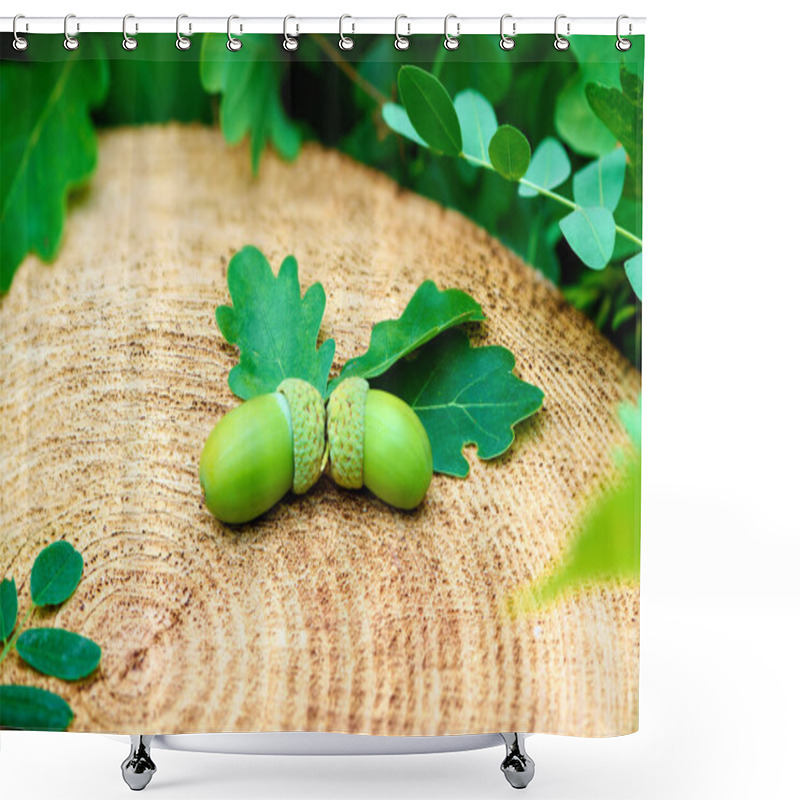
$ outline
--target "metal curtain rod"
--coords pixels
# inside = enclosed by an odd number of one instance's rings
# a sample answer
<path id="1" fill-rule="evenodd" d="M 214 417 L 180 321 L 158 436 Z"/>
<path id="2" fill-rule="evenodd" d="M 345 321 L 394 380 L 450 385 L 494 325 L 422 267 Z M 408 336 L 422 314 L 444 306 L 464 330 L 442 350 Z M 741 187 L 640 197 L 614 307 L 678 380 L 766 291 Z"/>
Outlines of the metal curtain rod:
<path id="1" fill-rule="evenodd" d="M 442 17 L 356 17 L 345 15 L 343 23 L 338 17 L 237 17 L 232 30 L 238 35 L 244 33 L 285 34 L 287 21 L 290 35 L 309 33 L 339 34 L 342 23 L 346 34 L 395 34 L 397 24 L 401 35 L 452 33 L 456 35 L 499 34 L 501 29 L 500 17 L 461 17 L 450 15 L 447 21 Z M 617 31 L 617 17 L 571 17 L 559 14 L 558 29 L 562 36 L 597 34 L 615 35 Z M 122 17 L 86 17 L 70 14 L 69 28 L 70 34 L 121 32 L 123 27 Z M 503 26 L 507 35 L 554 33 L 554 17 L 517 17 L 505 15 Z M 126 28 L 129 35 L 152 33 L 176 33 L 176 17 L 144 17 L 128 16 Z M 64 34 L 65 17 L 34 17 L 20 16 L 17 23 L 17 34 L 35 33 Z M 184 35 L 209 32 L 227 33 L 228 17 L 198 17 L 182 14 L 181 30 Z M 644 34 L 645 17 L 626 17 L 624 23 L 623 36 Z M 0 32 L 12 32 L 14 17 L 0 17 Z"/>

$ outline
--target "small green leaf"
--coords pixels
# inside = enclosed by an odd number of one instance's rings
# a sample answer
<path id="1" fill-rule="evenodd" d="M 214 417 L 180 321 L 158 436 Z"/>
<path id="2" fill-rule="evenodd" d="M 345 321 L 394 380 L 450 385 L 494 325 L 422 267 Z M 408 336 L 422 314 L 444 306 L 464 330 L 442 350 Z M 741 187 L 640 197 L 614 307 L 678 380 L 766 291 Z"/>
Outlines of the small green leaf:
<path id="1" fill-rule="evenodd" d="M 640 524 L 641 460 L 637 457 L 628 461 L 619 483 L 596 497 L 585 516 L 577 535 L 552 573 L 510 596 L 508 606 L 512 614 L 537 610 L 565 595 L 578 591 L 585 586 L 611 580 L 638 580 L 640 571 Z"/>
<path id="2" fill-rule="evenodd" d="M 504 178 L 511 181 L 518 181 L 525 173 L 531 159 L 531 149 L 526 137 L 517 129 L 510 125 L 502 125 L 496 131 L 489 144 L 489 155 L 493 167 Z"/>
<path id="3" fill-rule="evenodd" d="M 12 577 L 11 579 L 4 579 L 0 585 L 0 641 L 5 641 L 10 635 L 16 624 L 18 609 L 18 601 L 15 581 Z"/>
<path id="4" fill-rule="evenodd" d="M 71 707 L 58 695 L 42 689 L 30 686 L 0 685 L 0 727 L 14 729 L 41 731 L 65 731 L 74 717 Z"/>
<path id="5" fill-rule="evenodd" d="M 33 668 L 46 675 L 69 681 L 79 680 L 87 676 L 97 668 L 101 658 L 101 648 L 95 642 L 78 634 L 58 628 L 34 628 L 24 631 L 17 640 L 16 647 L 21 658 Z"/>
<path id="6" fill-rule="evenodd" d="M 408 114 L 404 108 L 398 104 L 390 102 L 383 105 L 381 111 L 383 119 L 390 129 L 402 136 L 424 147 L 428 147 L 427 143 L 419 136 L 410 121 Z"/>
<path id="7" fill-rule="evenodd" d="M 70 190 L 86 183 L 95 169 L 98 151 L 96 135 L 89 110 L 101 104 L 108 90 L 108 65 L 99 44 L 88 38 L 79 51 L 66 54 L 56 37 L 36 37 L 35 56 L 22 59 L 0 59 L 0 117 L 2 124 L 0 143 L 0 295 L 8 290 L 18 266 L 29 252 L 34 252 L 47 262 L 54 259 L 60 246 Z"/>
<path id="8" fill-rule="evenodd" d="M 349 360 L 342 368 L 340 376 L 331 382 L 329 392 L 345 377 L 359 376 L 368 379 L 381 375 L 399 360 L 449 328 L 466 322 L 483 320 L 484 316 L 479 304 L 466 293 L 457 289 L 439 290 L 433 281 L 429 280 L 421 284 L 398 319 L 384 321 L 375 325 L 371 333 L 369 350 L 364 354 Z"/>
<path id="9" fill-rule="evenodd" d="M 514 354 L 500 346 L 471 348 L 467 334 L 461 329 L 453 329 L 432 340 L 413 357 L 400 361 L 388 372 L 371 383 L 374 388 L 379 388 L 400 396 L 416 411 L 429 436 L 432 448 L 435 471 L 459 477 L 466 477 L 470 466 L 461 451 L 466 444 L 477 444 L 479 457 L 483 459 L 495 458 L 507 450 L 514 440 L 514 426 L 537 411 L 543 403 L 542 390 L 521 380 L 512 373 L 515 363 Z"/>
<path id="10" fill-rule="evenodd" d="M 623 323 L 634 316 L 635 316 L 637 309 L 635 305 L 627 305 L 617 310 L 612 320 L 611 327 L 612 331 L 616 331 Z"/>
<path id="11" fill-rule="evenodd" d="M 624 264 L 625 271 L 632 288 L 638 299 L 642 301 L 642 252 L 641 252 L 627 260 Z"/>
<path id="12" fill-rule="evenodd" d="M 626 170 L 626 154 L 622 148 L 616 148 L 614 151 L 594 161 L 575 174 L 573 181 L 573 195 L 577 204 L 584 207 L 595 206 L 602 206 L 613 212 L 616 208 L 622 194 Z"/>
<path id="13" fill-rule="evenodd" d="M 579 207 L 560 221 L 560 227 L 568 243 L 581 260 L 592 269 L 599 270 L 605 267 L 613 253 L 616 231 L 613 215 L 608 209 L 600 207 L 583 208 Z"/>
<path id="14" fill-rule="evenodd" d="M 463 154 L 479 161 L 485 165 L 490 165 L 489 144 L 498 128 L 498 124 L 494 110 L 489 102 L 479 92 L 469 89 L 461 92 L 454 98 L 454 105 L 460 124 L 463 140 Z"/>
<path id="15" fill-rule="evenodd" d="M 324 395 L 335 348 L 334 339 L 328 339 L 318 349 L 316 345 L 326 303 L 325 291 L 320 283 L 315 283 L 301 297 L 297 262 L 293 256 L 286 257 L 276 278 L 263 254 L 254 246 L 246 246 L 231 259 L 228 271 L 228 284 L 233 306 L 219 306 L 216 311 L 217 323 L 226 341 L 239 347 L 240 361 L 229 373 L 229 385 L 234 394 L 245 400 L 260 394 L 274 392 L 285 377 L 301 378 L 312 384 Z"/>
<path id="16" fill-rule="evenodd" d="M 226 142 L 233 145 L 250 134 L 252 172 L 257 175 L 262 150 L 270 142 L 284 159 L 293 160 L 298 156 L 302 140 L 299 128 L 286 116 L 281 99 L 281 85 L 286 65 L 280 60 L 278 46 L 272 38 L 255 34 L 240 36 L 243 44 L 239 51 L 232 52 L 227 49 L 225 34 L 208 33 L 204 35 L 201 49 L 200 76 L 203 87 L 209 93 L 222 95 L 220 110 L 220 123 Z"/>
<path id="17" fill-rule="evenodd" d="M 35 560 L 31 574 L 31 595 L 33 603 L 39 606 L 60 604 L 67 600 L 76 589 L 82 575 L 84 563 L 81 554 L 65 541 L 56 541 L 42 550 Z"/>
<path id="18" fill-rule="evenodd" d="M 458 156 L 462 149 L 462 137 L 459 123 L 453 103 L 445 88 L 433 75 L 418 67 L 411 65 L 406 65 L 401 68 L 398 74 L 398 89 L 403 103 L 414 128 L 430 147 L 447 155 Z"/>
<path id="19" fill-rule="evenodd" d="M 547 137 L 539 145 L 522 179 L 543 189 L 550 190 L 567 180 L 571 172 L 571 165 L 567 154 L 560 142 L 552 137 Z M 533 197 L 540 193 L 536 189 L 521 182 L 518 192 L 521 197 Z"/>
<path id="20" fill-rule="evenodd" d="M 586 93 L 589 104 L 600 119 L 623 146 L 632 162 L 638 162 L 641 146 L 643 106 L 643 85 L 641 79 L 620 65 L 620 80 L 621 90 L 591 83 L 586 86 Z"/>

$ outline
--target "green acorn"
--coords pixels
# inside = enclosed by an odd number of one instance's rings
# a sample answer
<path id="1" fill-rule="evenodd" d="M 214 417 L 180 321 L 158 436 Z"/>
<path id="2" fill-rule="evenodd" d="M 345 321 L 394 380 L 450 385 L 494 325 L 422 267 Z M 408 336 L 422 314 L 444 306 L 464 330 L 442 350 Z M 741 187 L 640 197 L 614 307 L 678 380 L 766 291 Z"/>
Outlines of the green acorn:
<path id="1" fill-rule="evenodd" d="M 401 399 L 387 392 L 370 389 L 366 380 L 356 377 L 343 380 L 332 393 L 328 401 L 327 426 L 331 475 L 337 484 L 346 488 L 359 488 L 363 485 L 383 501 L 397 508 L 411 510 L 421 503 L 431 482 L 433 471 L 432 452 L 427 432 L 413 409 Z"/>
<path id="2" fill-rule="evenodd" d="M 206 442 L 201 455 L 199 469 L 200 480 L 207 507 L 221 521 L 229 523 L 244 523 L 258 517 L 277 503 L 290 489 L 297 494 L 305 493 L 316 483 L 325 466 L 326 457 L 325 436 L 325 408 L 321 395 L 315 387 L 303 380 L 290 378 L 283 381 L 274 393 L 251 398 L 224 416 L 213 429 Z"/>

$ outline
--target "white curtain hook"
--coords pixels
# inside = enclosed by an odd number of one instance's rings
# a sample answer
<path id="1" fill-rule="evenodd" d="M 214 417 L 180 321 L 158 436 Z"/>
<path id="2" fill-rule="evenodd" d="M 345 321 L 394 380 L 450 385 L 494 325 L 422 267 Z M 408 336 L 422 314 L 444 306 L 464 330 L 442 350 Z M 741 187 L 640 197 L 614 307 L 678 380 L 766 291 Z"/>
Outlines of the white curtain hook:
<path id="1" fill-rule="evenodd" d="M 13 45 L 14 49 L 21 52 L 26 50 L 29 43 L 26 38 L 19 36 L 17 29 L 18 20 L 25 19 L 25 16 L 21 14 L 14 15 L 12 26 L 13 38 Z M 28 25 L 26 22 L 25 26 L 26 32 L 28 29 Z"/>
<path id="2" fill-rule="evenodd" d="M 79 47 L 79 41 L 77 38 L 70 35 L 68 30 L 69 20 L 77 18 L 75 14 L 67 14 L 64 19 L 64 46 L 66 50 L 73 51 Z M 80 31 L 79 23 L 76 23 L 76 32 Z"/>
<path id="3" fill-rule="evenodd" d="M 288 30 L 288 24 L 290 20 L 296 20 L 296 17 L 292 15 L 288 15 L 284 18 L 283 31 L 284 39 L 283 46 L 286 51 L 291 52 L 297 50 L 299 44 L 298 39 L 289 35 Z M 295 35 L 299 34 L 299 27 L 296 23 Z"/>
<path id="4" fill-rule="evenodd" d="M 514 38 L 511 38 L 516 35 L 516 24 L 513 20 L 513 16 L 510 14 L 505 14 L 501 17 L 500 24 L 500 42 L 499 42 L 501 49 L 508 51 L 514 48 L 516 43 Z M 506 35 L 504 30 L 506 19 L 512 19 L 512 36 L 510 37 Z"/>
<path id="5" fill-rule="evenodd" d="M 449 14 L 445 17 L 444 24 L 444 40 L 443 44 L 446 49 L 452 51 L 458 49 L 460 43 L 458 37 L 460 34 L 460 22 L 459 22 L 456 14 Z M 448 30 L 448 24 L 451 19 L 456 19 L 456 35 L 452 36 Z"/>
<path id="6" fill-rule="evenodd" d="M 240 38 L 233 37 L 231 29 L 231 24 L 233 20 L 239 19 L 238 15 L 232 15 L 228 17 L 227 26 L 227 34 L 228 40 L 226 45 L 229 51 L 236 52 L 242 48 L 243 44 Z M 240 33 L 242 29 L 240 24 Z"/>
<path id="7" fill-rule="evenodd" d="M 617 40 L 615 46 L 619 51 L 624 52 L 630 49 L 633 43 L 628 39 L 622 37 L 620 32 L 621 28 L 621 21 L 630 18 L 626 15 L 621 15 L 617 18 L 616 31 Z M 632 31 L 632 27 L 630 23 L 628 25 L 628 34 L 630 35 Z"/>
<path id="8" fill-rule="evenodd" d="M 395 41 L 394 45 L 397 50 L 402 51 L 407 50 L 410 46 L 410 40 L 406 37 L 411 36 L 410 23 L 407 23 L 407 31 L 406 36 L 401 36 L 399 32 L 399 24 L 401 19 L 408 19 L 406 15 L 402 14 L 395 17 Z"/>
<path id="9" fill-rule="evenodd" d="M 554 44 L 555 50 L 564 51 L 568 49 L 570 45 L 569 40 L 560 36 L 558 28 L 559 26 L 559 20 L 563 19 L 567 19 L 567 15 L 560 14 L 555 17 L 554 28 L 554 33 L 555 37 Z M 570 36 L 570 23 L 567 21 L 567 36 Z"/>
<path id="10" fill-rule="evenodd" d="M 345 14 L 340 17 L 339 24 L 339 46 L 341 50 L 349 51 L 353 49 L 355 43 L 353 38 L 349 36 L 345 36 L 343 30 L 343 25 L 345 20 L 348 19 L 352 20 L 352 18 L 349 14 Z M 351 32 L 355 33 L 355 24 L 351 22 Z"/>
<path id="11" fill-rule="evenodd" d="M 122 41 L 122 46 L 125 50 L 130 51 L 135 50 L 138 45 L 138 41 L 134 38 L 129 36 L 127 33 L 127 21 L 130 19 L 135 19 L 134 15 L 130 14 L 126 14 L 123 18 L 122 27 L 123 40 Z M 138 33 L 138 22 L 135 26 L 135 29 Z"/>
<path id="12" fill-rule="evenodd" d="M 176 45 L 177 49 L 184 51 L 189 49 L 191 45 L 191 40 L 185 36 L 182 35 L 180 28 L 181 20 L 189 18 L 187 14 L 179 14 L 176 19 Z M 191 22 L 189 25 L 189 32 L 191 35 L 192 29 Z"/>

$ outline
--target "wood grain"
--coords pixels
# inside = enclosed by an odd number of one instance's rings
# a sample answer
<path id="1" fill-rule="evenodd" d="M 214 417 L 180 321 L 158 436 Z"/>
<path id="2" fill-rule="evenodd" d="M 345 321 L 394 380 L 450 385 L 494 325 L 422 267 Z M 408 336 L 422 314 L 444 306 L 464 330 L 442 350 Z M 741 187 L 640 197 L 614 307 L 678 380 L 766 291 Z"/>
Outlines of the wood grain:
<path id="1" fill-rule="evenodd" d="M 616 408 L 639 393 L 641 377 L 543 277 L 462 216 L 399 188 L 393 181 L 334 152 L 309 144 L 293 165 L 268 155 L 253 179 L 246 146 L 229 149 L 215 130 L 171 125 L 103 133 L 97 174 L 74 204 L 57 261 L 50 266 L 28 257 L 1 303 L 0 574 L 16 577 L 26 609 L 30 566 L 42 545 L 63 537 L 86 556 L 84 577 L 74 597 L 58 610 L 34 614 L 35 625 L 58 624 L 94 638 L 104 649 L 97 675 L 72 685 L 35 674 L 13 654 L 0 669 L 0 681 L 41 685 L 63 694 L 76 713 L 71 730 L 135 733 L 307 730 L 418 735 L 520 730 L 608 736 L 636 730 L 638 705 L 638 586 L 590 588 L 541 612 L 513 619 L 505 611 L 505 597 L 552 568 L 570 539 L 589 494 L 614 480 L 614 450 L 625 442 Z M 545 405 L 535 419 L 520 425 L 511 451 L 492 463 L 480 463 L 470 449 L 471 474 L 465 481 L 436 475 L 423 506 L 412 514 L 394 511 L 364 492 L 341 491 L 326 477 L 303 498 L 289 498 L 256 523 L 237 528 L 220 525 L 203 507 L 196 469 L 203 442 L 216 421 L 238 402 L 226 386 L 227 373 L 238 357 L 215 328 L 214 308 L 228 299 L 225 277 L 228 259 L 246 243 L 261 248 L 276 270 L 284 255 L 297 255 L 302 288 L 322 280 L 329 300 L 321 334 L 338 342 L 334 369 L 366 347 L 373 322 L 398 315 L 422 279 L 471 291 L 484 308 L 488 322 L 471 328 L 473 342 L 502 343 L 517 355 L 517 374 L 544 389 Z"/>

